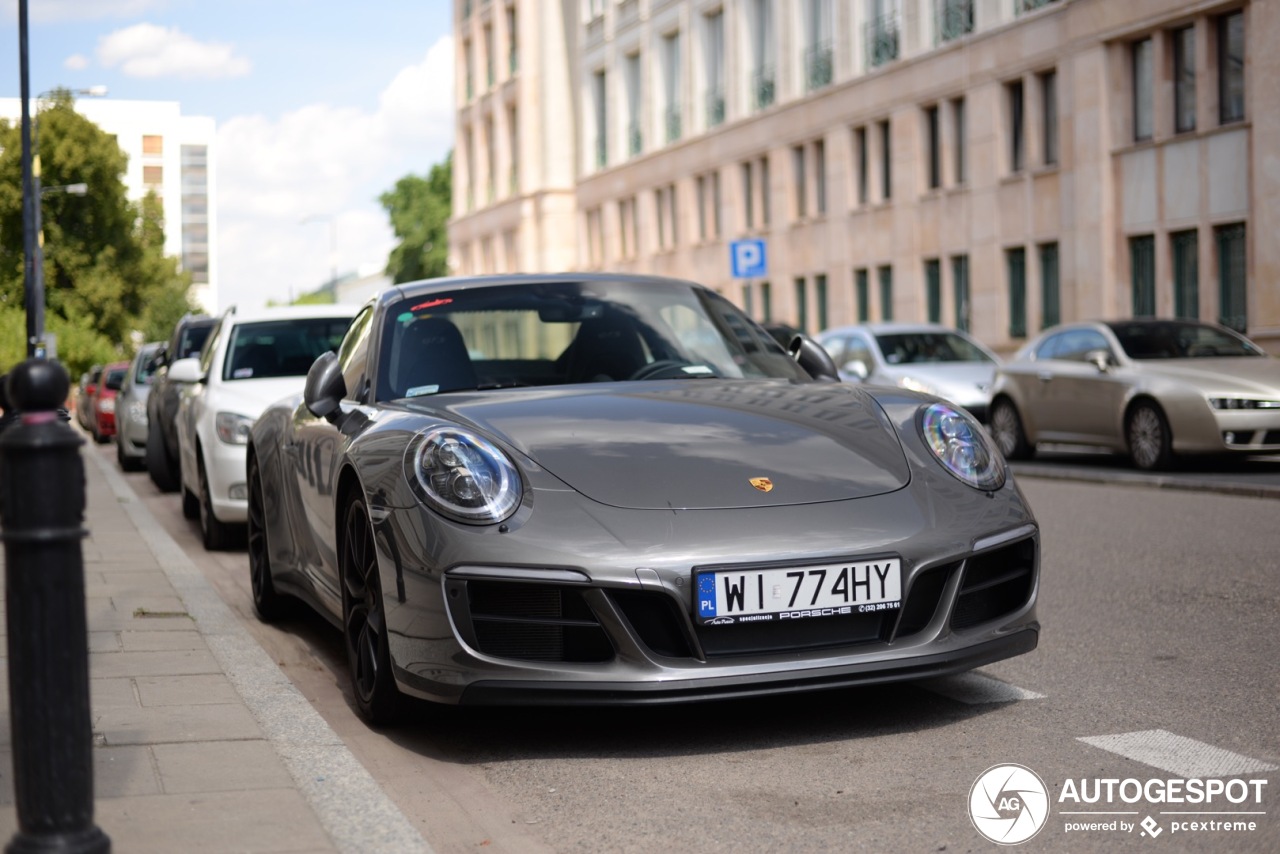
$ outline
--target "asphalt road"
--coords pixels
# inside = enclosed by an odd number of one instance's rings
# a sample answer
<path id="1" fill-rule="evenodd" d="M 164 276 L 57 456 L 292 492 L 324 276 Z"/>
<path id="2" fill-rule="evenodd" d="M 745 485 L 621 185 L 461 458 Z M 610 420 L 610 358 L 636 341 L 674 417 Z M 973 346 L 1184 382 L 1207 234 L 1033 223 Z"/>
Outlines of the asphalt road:
<path id="1" fill-rule="evenodd" d="M 991 851 L 969 818 L 968 798 L 978 776 L 994 764 L 1017 763 L 1034 770 L 1046 784 L 1051 814 L 1026 850 L 1280 851 L 1280 637 L 1276 630 L 1280 604 L 1280 503 L 1255 497 L 1125 484 L 1115 476 L 1098 483 L 1034 476 L 1028 468 L 1018 479 L 1042 524 L 1041 643 L 1037 651 L 940 684 L 837 691 L 787 698 L 638 710 L 468 710 L 420 708 L 418 722 L 387 731 L 372 731 L 354 715 L 338 633 L 319 618 L 303 615 L 271 628 L 253 618 L 245 552 L 205 553 L 176 496 L 158 494 L 145 475 L 128 475 L 128 481 L 289 676 L 439 852 Z M 1218 778 L 1260 781 L 1261 803 L 1230 803 L 1221 795 L 1210 805 L 1071 803 L 1062 793 L 1104 779 Z M 1066 831 L 1068 821 L 1139 823 L 1148 816 L 1158 825 L 1156 838 L 1119 830 Z M 1254 831 L 1174 831 L 1173 821 L 1253 820 Z M 1255 816 L 1172 816 L 1172 811 L 1249 811 Z M 1125 815 L 1063 815 L 1106 810 Z"/>

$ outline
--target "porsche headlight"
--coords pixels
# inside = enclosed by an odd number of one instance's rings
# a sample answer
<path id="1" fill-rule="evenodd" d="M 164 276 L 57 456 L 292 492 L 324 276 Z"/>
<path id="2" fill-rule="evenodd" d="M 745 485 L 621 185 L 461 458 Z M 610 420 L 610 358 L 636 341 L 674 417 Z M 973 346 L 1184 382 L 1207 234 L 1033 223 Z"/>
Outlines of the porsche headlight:
<path id="1" fill-rule="evenodd" d="M 215 428 L 218 438 L 224 443 L 234 445 L 247 445 L 254 420 L 241 414 L 229 412 L 218 412 L 215 418 Z"/>
<path id="2" fill-rule="evenodd" d="M 955 477 L 974 488 L 986 491 L 998 490 L 1005 482 L 1005 468 L 1001 457 L 976 421 L 960 409 L 943 403 L 935 403 L 921 410 L 919 418 L 920 429 L 926 444 L 942 465 Z"/>
<path id="3" fill-rule="evenodd" d="M 491 442 L 466 430 L 442 427 L 426 431 L 410 448 L 410 481 L 416 495 L 434 510 L 451 519 L 470 524 L 496 524 L 508 518 L 520 504 L 522 497 L 521 478 L 511 460 Z"/>

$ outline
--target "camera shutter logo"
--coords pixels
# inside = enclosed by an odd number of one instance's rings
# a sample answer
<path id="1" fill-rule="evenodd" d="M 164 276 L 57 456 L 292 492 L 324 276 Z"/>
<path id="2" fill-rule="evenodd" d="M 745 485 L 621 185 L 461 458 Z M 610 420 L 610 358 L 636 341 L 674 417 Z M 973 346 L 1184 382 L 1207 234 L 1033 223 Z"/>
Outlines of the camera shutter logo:
<path id="1" fill-rule="evenodd" d="M 1035 772 L 1024 766 L 1013 764 L 1001 764 L 989 768 L 975 780 L 969 796 L 969 811 L 971 820 L 978 832 L 990 841 L 1003 845 L 1015 845 L 1031 839 L 1044 827 L 1049 814 L 1049 793 L 1043 781 Z"/>

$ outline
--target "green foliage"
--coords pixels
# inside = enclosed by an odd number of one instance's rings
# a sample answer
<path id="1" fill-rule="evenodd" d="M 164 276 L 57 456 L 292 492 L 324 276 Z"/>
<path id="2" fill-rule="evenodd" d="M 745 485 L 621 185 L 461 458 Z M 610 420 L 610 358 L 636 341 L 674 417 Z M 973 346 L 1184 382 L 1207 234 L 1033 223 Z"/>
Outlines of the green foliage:
<path id="1" fill-rule="evenodd" d="M 389 215 L 393 231 L 401 241 L 391 252 L 386 269 L 393 282 L 398 283 L 448 275 L 448 238 L 447 227 L 452 211 L 452 151 L 442 163 L 433 166 L 427 177 L 408 175 L 400 179 L 392 190 L 381 195 L 380 202 Z"/>
<path id="2" fill-rule="evenodd" d="M 123 180 L 128 160 L 113 138 L 75 111 L 70 93 L 60 92 L 42 103 L 36 125 L 42 184 L 46 189 L 80 183 L 89 185 L 86 196 L 47 191 L 42 200 L 46 331 L 56 334 L 58 355 L 74 378 L 94 363 L 130 357 L 139 333 L 144 341 L 167 338 L 178 318 L 192 308 L 188 300 L 189 276 L 180 272 L 177 259 L 165 256 L 162 205 L 153 193 L 138 202 L 129 201 Z M 0 327 L 7 339 L 0 346 L 0 371 L 25 357 L 21 129 L 19 123 L 0 120 Z M 22 323 L 16 347 L 7 336 L 14 316 Z"/>

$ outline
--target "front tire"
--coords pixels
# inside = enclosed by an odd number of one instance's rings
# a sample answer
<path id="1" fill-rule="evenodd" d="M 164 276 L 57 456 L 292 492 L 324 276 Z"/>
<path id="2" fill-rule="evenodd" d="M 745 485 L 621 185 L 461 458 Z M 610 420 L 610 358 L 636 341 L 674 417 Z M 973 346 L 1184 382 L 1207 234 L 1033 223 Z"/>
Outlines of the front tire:
<path id="1" fill-rule="evenodd" d="M 990 414 L 990 424 L 992 437 L 1007 460 L 1026 460 L 1034 456 L 1035 447 L 1027 440 L 1020 417 L 1013 403 L 1002 397 L 993 404 Z"/>
<path id="2" fill-rule="evenodd" d="M 247 528 L 247 548 L 249 560 L 252 594 L 255 610 L 260 620 L 269 623 L 279 619 L 285 610 L 283 599 L 275 590 L 271 572 L 266 517 L 266 503 L 257 460 L 255 456 L 250 458 L 248 469 L 248 484 L 249 498 Z"/>
<path id="3" fill-rule="evenodd" d="M 395 684 L 391 669 L 384 608 L 373 533 L 364 502 L 358 497 L 348 505 L 344 517 L 340 559 L 340 570 L 342 582 L 344 638 L 352 687 L 358 711 L 372 726 L 384 726 L 397 721 L 402 698 Z"/>
<path id="4" fill-rule="evenodd" d="M 1171 434 L 1167 420 L 1159 406 L 1152 401 L 1141 401 L 1132 408 L 1126 421 L 1126 438 L 1132 462 L 1136 468 L 1146 471 L 1164 470 L 1170 467 L 1173 461 Z"/>
<path id="5" fill-rule="evenodd" d="M 233 527 L 218 520 L 214 514 L 208 480 L 203 460 L 198 462 L 198 471 L 200 495 L 199 504 L 199 514 L 203 545 L 209 551 L 227 550 L 232 545 Z"/>

